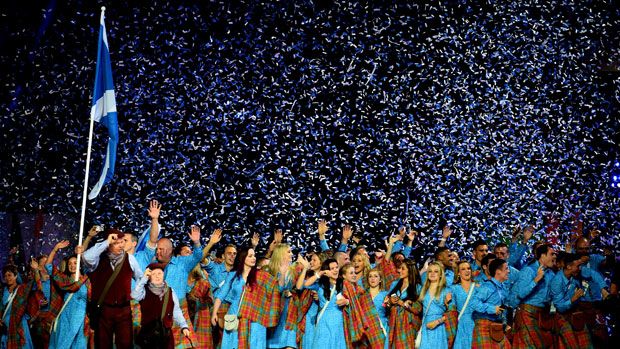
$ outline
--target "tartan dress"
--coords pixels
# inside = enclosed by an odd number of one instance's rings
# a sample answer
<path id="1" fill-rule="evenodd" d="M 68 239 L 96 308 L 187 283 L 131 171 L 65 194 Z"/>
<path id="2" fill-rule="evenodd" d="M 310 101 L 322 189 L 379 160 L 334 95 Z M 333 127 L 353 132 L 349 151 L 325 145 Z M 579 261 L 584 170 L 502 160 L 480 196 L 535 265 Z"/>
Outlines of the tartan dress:
<path id="1" fill-rule="evenodd" d="M 194 346 L 198 348 L 210 349 L 214 347 L 212 332 L 212 326 L 210 322 L 211 307 L 213 303 L 213 299 L 211 293 L 209 280 L 205 278 L 196 282 L 187 296 L 190 312 L 190 316 L 193 320 L 194 334 Z"/>
<path id="2" fill-rule="evenodd" d="M 389 326 L 390 330 L 389 335 L 389 348 L 398 349 L 407 348 L 411 348 L 415 342 L 416 335 L 421 326 L 422 308 L 421 302 L 417 301 L 408 309 L 395 305 L 390 307 L 390 311 Z M 400 299 L 407 299 L 407 292 L 406 290 L 400 293 Z M 395 281 L 390 289 L 395 288 L 397 280 Z"/>
<path id="3" fill-rule="evenodd" d="M 344 307 L 343 313 L 345 338 L 349 347 L 362 348 L 384 349 L 386 339 L 382 329 L 379 314 L 374 304 L 370 295 L 363 288 L 358 285 L 344 281 L 342 295 L 350 301 L 349 306 Z"/>

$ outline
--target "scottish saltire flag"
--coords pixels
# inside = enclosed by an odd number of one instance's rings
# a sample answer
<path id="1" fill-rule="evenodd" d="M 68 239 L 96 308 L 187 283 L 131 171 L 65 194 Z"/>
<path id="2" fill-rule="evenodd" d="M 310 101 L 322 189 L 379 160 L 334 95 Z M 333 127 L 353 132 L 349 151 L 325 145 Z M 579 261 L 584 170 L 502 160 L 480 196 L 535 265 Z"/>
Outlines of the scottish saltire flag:
<path id="1" fill-rule="evenodd" d="M 93 97 L 91 111 L 91 117 L 94 121 L 99 122 L 106 126 L 109 137 L 105 162 L 100 178 L 87 197 L 92 200 L 97 197 L 103 185 L 111 181 L 114 173 L 115 164 L 118 140 L 118 127 L 116 103 L 113 82 L 109 50 L 104 19 L 105 12 L 102 8 L 100 23 L 100 27 L 97 62 L 95 80 Z"/>
<path id="2" fill-rule="evenodd" d="M 149 240 L 150 232 L 151 229 L 149 225 L 141 234 L 135 249 L 135 253 L 143 250 L 146 248 L 146 244 Z M 158 239 L 161 238 L 161 226 L 158 226 L 159 234 Z"/>

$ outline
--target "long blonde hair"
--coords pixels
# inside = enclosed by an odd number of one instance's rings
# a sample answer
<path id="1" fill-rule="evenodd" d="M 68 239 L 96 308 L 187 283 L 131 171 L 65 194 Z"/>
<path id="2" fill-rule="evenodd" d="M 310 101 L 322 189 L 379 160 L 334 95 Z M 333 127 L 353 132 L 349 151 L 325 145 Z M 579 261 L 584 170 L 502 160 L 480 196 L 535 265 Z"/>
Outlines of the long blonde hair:
<path id="1" fill-rule="evenodd" d="M 430 272 L 430 268 L 434 266 L 439 268 L 439 278 L 437 287 L 435 291 L 435 296 L 434 294 L 435 299 L 439 299 L 442 292 L 446 287 L 446 281 L 444 269 L 442 263 L 436 262 L 431 262 L 428 266 L 427 272 L 427 276 L 421 291 L 418 299 L 423 300 L 430 287 L 431 283 L 430 278 L 429 280 L 428 273 Z"/>
<path id="2" fill-rule="evenodd" d="M 276 245 L 273 251 L 271 256 L 270 261 L 267 267 L 267 271 L 272 275 L 277 278 L 282 264 L 286 254 L 290 249 L 289 244 L 281 243 Z M 285 281 L 293 276 L 294 267 L 292 261 L 288 268 L 286 275 L 280 275 Z"/>

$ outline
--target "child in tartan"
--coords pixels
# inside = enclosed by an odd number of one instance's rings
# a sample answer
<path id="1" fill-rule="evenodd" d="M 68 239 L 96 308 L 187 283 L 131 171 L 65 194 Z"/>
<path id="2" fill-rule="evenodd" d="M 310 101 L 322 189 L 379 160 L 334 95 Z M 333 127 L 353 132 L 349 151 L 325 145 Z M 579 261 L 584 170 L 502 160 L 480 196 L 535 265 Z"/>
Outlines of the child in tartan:
<path id="1" fill-rule="evenodd" d="M 579 325 L 571 325 L 570 320 L 581 315 L 574 312 L 575 306 L 585 294 L 576 278 L 580 273 L 580 268 L 582 261 L 578 255 L 572 254 L 567 254 L 564 258 L 564 268 L 557 273 L 551 281 L 550 287 L 552 300 L 557 309 L 556 320 L 556 326 L 558 334 L 554 337 L 554 348 L 563 349 L 568 349 L 593 348 L 592 342 L 587 327 L 575 328 Z"/>
<path id="2" fill-rule="evenodd" d="M 396 349 L 412 347 L 421 324 L 421 303 L 417 301 L 420 288 L 419 274 L 414 261 L 406 259 L 399 265 L 399 279 L 391 285 L 389 293 L 384 302 L 389 308 L 390 312 L 389 329 L 390 327 L 389 340 L 389 347 Z"/>
<path id="3" fill-rule="evenodd" d="M 34 259 L 30 261 L 34 278 L 30 281 L 22 284 L 18 284 L 18 274 L 16 266 L 8 265 L 3 268 L 2 273 L 5 285 L 2 290 L 2 299 L 0 305 L 0 313 L 2 317 L 0 320 L 0 325 L 3 329 L 0 339 L 0 349 L 34 348 L 31 338 L 28 325 L 28 318 L 38 310 L 36 306 L 29 306 L 29 301 L 33 296 L 33 290 L 40 286 L 38 264 Z"/>
<path id="4" fill-rule="evenodd" d="M 269 274 L 256 268 L 256 257 L 252 248 L 239 251 L 235 261 L 235 273 L 231 273 L 224 284 L 215 295 L 215 299 L 211 317 L 212 326 L 216 326 L 218 322 L 218 310 L 223 301 L 228 302 L 230 306 L 227 314 L 236 314 L 239 319 L 239 324 L 236 330 L 225 330 L 222 341 L 221 347 L 229 349 L 266 348 L 267 344 L 266 332 L 268 327 L 273 327 L 278 323 L 280 311 L 280 297 L 277 280 Z"/>
<path id="5" fill-rule="evenodd" d="M 506 261 L 502 259 L 495 259 L 490 263 L 489 268 L 490 274 L 494 276 L 482 284 L 473 295 L 471 301 L 471 306 L 473 310 L 474 328 L 472 344 L 472 348 L 477 349 L 510 349 L 511 345 L 504 333 L 510 330 L 505 327 L 506 322 L 504 305 L 507 300 L 508 292 L 503 284 L 508 278 L 510 270 Z M 499 335 L 495 336 L 491 334 L 496 334 L 499 330 Z"/>

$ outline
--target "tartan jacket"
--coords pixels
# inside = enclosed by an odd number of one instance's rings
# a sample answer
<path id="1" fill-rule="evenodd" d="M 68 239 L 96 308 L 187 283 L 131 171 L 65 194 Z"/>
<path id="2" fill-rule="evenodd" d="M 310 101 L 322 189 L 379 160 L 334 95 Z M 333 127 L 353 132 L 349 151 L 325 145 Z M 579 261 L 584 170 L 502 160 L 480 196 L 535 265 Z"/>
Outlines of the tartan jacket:
<path id="1" fill-rule="evenodd" d="M 34 310 L 36 312 L 34 304 L 38 305 L 38 302 L 33 302 L 34 297 L 33 296 L 36 290 L 36 280 L 32 280 L 26 283 L 18 285 L 16 289 L 16 295 L 12 301 L 9 319 L 9 325 L 7 331 L 7 349 L 14 349 L 21 348 L 25 346 L 24 330 L 21 323 L 23 317 L 27 312 L 31 314 Z M 5 312 L 5 306 L 0 301 L 0 316 Z M 1 292 L 4 292 L 4 288 L 2 288 Z"/>
<path id="2" fill-rule="evenodd" d="M 345 337 L 347 341 L 347 345 L 352 348 L 364 348 L 383 349 L 385 345 L 385 336 L 381 327 L 379 315 L 369 294 L 363 288 L 356 284 L 344 280 L 342 292 L 343 296 L 349 300 L 350 304 L 343 309 L 344 325 Z"/>
<path id="3" fill-rule="evenodd" d="M 277 280 L 270 274 L 259 269 L 256 274 L 256 285 L 251 288 L 245 285 L 246 291 L 238 313 L 239 321 L 238 333 L 239 339 L 239 349 L 245 349 L 249 348 L 250 322 L 256 322 L 268 328 L 276 326 L 278 323 L 281 310 L 281 302 L 279 289 Z"/>

